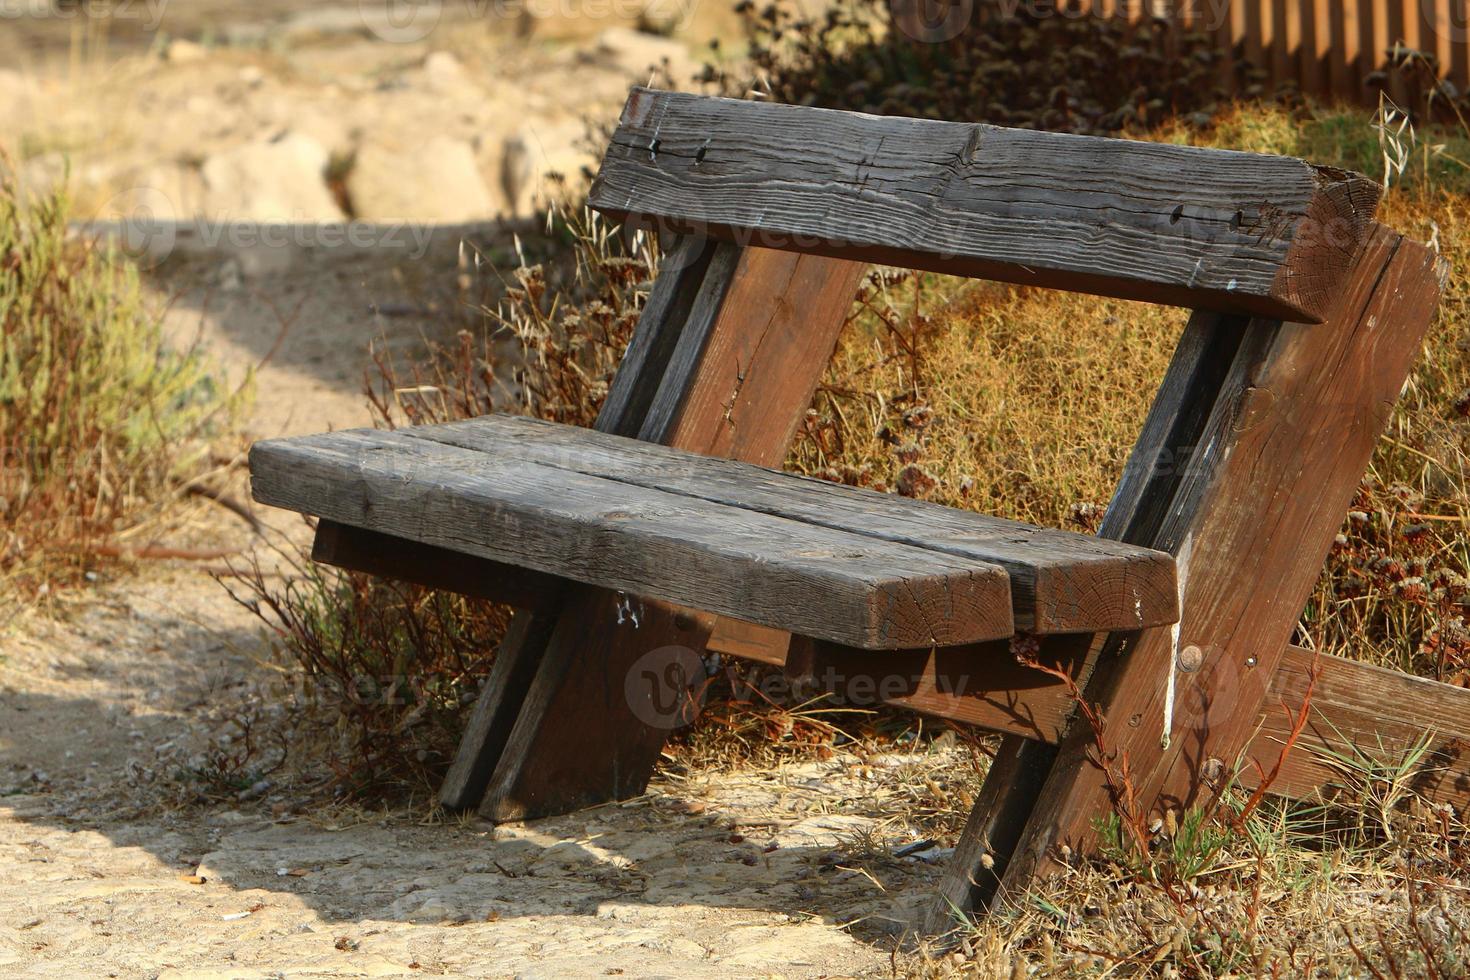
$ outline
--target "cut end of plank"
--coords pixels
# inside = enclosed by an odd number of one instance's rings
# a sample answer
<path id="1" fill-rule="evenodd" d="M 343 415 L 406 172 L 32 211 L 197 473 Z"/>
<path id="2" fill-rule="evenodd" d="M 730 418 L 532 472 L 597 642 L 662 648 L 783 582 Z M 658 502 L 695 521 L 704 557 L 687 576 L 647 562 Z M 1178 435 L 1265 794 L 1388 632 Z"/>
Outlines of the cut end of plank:
<path id="1" fill-rule="evenodd" d="M 1015 634 L 1009 576 L 1004 569 L 992 566 L 954 574 L 907 577 L 885 583 L 870 604 L 866 642 L 856 645 L 866 649 L 880 650 L 932 646 L 946 646 L 981 641 L 964 637 L 986 634 L 985 640 L 1005 638 Z"/>
<path id="2" fill-rule="evenodd" d="M 1301 322 L 1321 323 L 1331 315 L 1344 292 L 1342 285 L 1375 229 L 1374 215 L 1383 191 L 1382 186 L 1363 175 L 1326 166 L 1312 166 L 1312 172 L 1319 192 L 1313 196 L 1306 218 L 1298 222 L 1284 264 L 1278 272 L 1275 291 L 1285 305 L 1301 311 Z"/>
<path id="3" fill-rule="evenodd" d="M 1176 566 L 1171 557 L 1162 553 L 1145 554 L 1092 562 L 1083 576 L 1075 567 L 1061 565 L 1040 569 L 1037 580 L 1037 602 L 1034 609 L 1035 623 L 1033 631 L 1040 634 L 1060 634 L 1084 632 L 1128 632 L 1178 623 L 1180 613 Z M 1101 624 L 1097 630 L 1082 630 L 1078 624 L 1084 620 Z"/>

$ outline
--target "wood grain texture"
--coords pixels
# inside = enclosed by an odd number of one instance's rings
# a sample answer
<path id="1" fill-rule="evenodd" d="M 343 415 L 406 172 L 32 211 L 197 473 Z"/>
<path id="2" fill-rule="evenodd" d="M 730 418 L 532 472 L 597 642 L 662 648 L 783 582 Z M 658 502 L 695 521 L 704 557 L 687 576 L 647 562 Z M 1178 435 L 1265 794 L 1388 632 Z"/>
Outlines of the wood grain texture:
<path id="1" fill-rule="evenodd" d="M 1070 716 L 1073 704 L 1065 688 L 1052 676 L 1017 662 L 1005 641 L 946 648 L 875 652 L 802 639 L 794 642 L 784 672 L 838 696 L 837 704 L 869 708 L 883 704 L 1041 742 L 1057 743 Z M 1048 662 L 1067 671 L 1075 669 L 1083 651 L 1061 647 L 1063 656 L 1078 658 Z"/>
<path id="2" fill-rule="evenodd" d="M 634 89 L 591 192 L 591 205 L 609 214 L 750 244 L 1136 299 L 1320 321 L 1325 316 L 1372 219 L 1380 189 L 1366 178 L 1284 157 L 721 99 Z"/>
<path id="3" fill-rule="evenodd" d="M 1249 370 L 1223 388 L 1198 449 L 1208 462 L 1179 486 L 1159 540 L 1179 556 L 1183 598 L 1178 649 L 1198 648 L 1203 663 L 1193 671 L 1176 670 L 1170 630 L 1149 630 L 1127 639 L 1121 656 L 1102 658 L 1086 691 L 1102 707 L 1116 751 L 1127 752 L 1138 796 L 1152 812 L 1191 804 L 1213 759 L 1233 759 L 1247 744 L 1286 643 L 1405 377 L 1438 299 L 1440 268 L 1430 251 L 1381 228 L 1367 246 L 1333 320 L 1325 326 L 1288 324 L 1251 330 L 1236 360 Z M 1073 731 L 1068 735 L 1009 866 L 1007 885 L 1018 889 L 1046 864 L 1054 845 L 1067 842 L 1076 850 L 1091 844 L 1091 820 L 1110 806 L 1103 774 L 1091 753 L 1092 732 Z M 1166 686 L 1172 672 L 1176 689 L 1172 716 L 1165 716 Z"/>
<path id="4" fill-rule="evenodd" d="M 759 626 L 728 617 L 717 617 L 713 624 L 706 646 L 707 651 L 776 666 L 783 666 L 787 661 L 791 637 L 788 631 Z"/>
<path id="5" fill-rule="evenodd" d="M 642 792 L 670 733 L 668 727 L 649 723 L 630 700 L 606 696 L 647 665 L 649 654 L 669 652 L 654 641 L 700 651 L 709 633 L 708 624 L 654 604 L 645 609 L 642 631 L 589 636 L 579 623 L 605 621 L 615 609 L 616 595 L 601 591 L 602 600 L 568 610 L 564 626 L 537 650 L 544 650 L 480 806 L 481 815 L 494 820 L 544 815 Z M 766 465 L 781 460 L 829 359 L 865 269 L 858 263 L 744 247 L 701 357 L 687 361 L 695 373 L 678 381 L 684 403 L 660 441 L 689 451 L 720 454 Z M 705 406 L 725 403 L 734 384 L 758 411 L 710 411 Z M 599 419 L 598 431 L 613 431 Z"/>
<path id="6" fill-rule="evenodd" d="M 1177 620 L 1177 589 L 1172 558 L 1164 553 L 1089 535 L 1045 528 L 732 461 L 693 455 L 650 444 L 520 417 L 490 416 L 412 430 L 405 435 L 654 489 L 1002 566 L 1010 575 L 1017 628 L 1038 633 L 1089 632 L 1166 624 Z"/>
<path id="7" fill-rule="evenodd" d="M 697 304 L 709 302 L 711 296 L 722 296 L 730 278 L 709 271 L 717 256 L 729 248 L 699 236 L 678 236 L 667 254 L 613 380 L 596 422 L 601 431 L 636 437 L 658 393 L 675 350 Z"/>
<path id="8" fill-rule="evenodd" d="M 1258 732 L 1251 743 L 1250 756 L 1268 764 L 1279 756 L 1290 729 L 1290 720 L 1306 696 L 1309 671 L 1318 670 L 1311 694 L 1310 720 L 1295 749 L 1287 755 L 1272 792 L 1292 798 L 1311 798 L 1320 792 L 1330 797 L 1348 781 L 1328 764 L 1329 752 L 1356 752 L 1390 767 L 1398 764 L 1408 749 L 1428 737 L 1429 752 L 1418 774 L 1410 781 L 1415 791 L 1432 801 L 1463 807 L 1470 796 L 1470 690 L 1346 659 L 1315 654 L 1299 647 L 1288 646 L 1280 659 L 1258 721 Z M 1246 773 L 1248 784 L 1255 773 Z"/>
<path id="9" fill-rule="evenodd" d="M 255 443 L 250 455 L 253 494 L 259 502 L 638 596 L 700 608 L 865 649 L 887 649 L 972 642 L 1011 635 L 1009 580 L 1003 569 L 992 564 L 594 476 L 500 454 L 464 449 L 404 433 L 352 429 L 345 432 Z"/>
<path id="10" fill-rule="evenodd" d="M 312 560 L 371 575 L 407 581 L 429 588 L 447 590 L 541 613 L 558 608 L 566 579 L 375 531 L 323 519 L 318 521 L 312 553 Z"/>

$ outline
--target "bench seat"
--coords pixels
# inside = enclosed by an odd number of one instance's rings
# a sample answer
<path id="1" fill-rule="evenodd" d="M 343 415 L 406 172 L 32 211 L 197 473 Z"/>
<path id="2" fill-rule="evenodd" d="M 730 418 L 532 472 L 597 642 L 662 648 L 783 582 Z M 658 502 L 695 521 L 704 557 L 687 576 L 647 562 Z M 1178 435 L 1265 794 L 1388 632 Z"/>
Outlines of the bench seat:
<path id="1" fill-rule="evenodd" d="M 394 431 L 356 430 L 256 443 L 249 458 L 255 500 L 357 528 L 863 649 L 898 649 L 973 643 L 1028 632 L 1093 632 L 1137 629 L 1173 623 L 1178 617 L 1174 559 L 1163 553 L 1075 533 L 1051 530 L 574 427 L 509 416 L 487 416 L 468 421 Z"/>

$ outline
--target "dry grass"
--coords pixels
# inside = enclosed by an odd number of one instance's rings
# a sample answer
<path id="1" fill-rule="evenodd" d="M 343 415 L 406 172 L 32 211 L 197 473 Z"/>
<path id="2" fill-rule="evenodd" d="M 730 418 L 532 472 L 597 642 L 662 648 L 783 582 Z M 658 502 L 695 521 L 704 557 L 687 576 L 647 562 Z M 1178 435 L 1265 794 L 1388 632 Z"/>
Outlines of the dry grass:
<path id="1" fill-rule="evenodd" d="M 847 330 L 790 465 L 805 472 L 1041 524 L 1094 528 L 1112 491 L 1186 318 L 1184 310 L 914 274 L 891 274 L 871 282 L 853 325 Z M 1470 142 L 1459 128 L 1392 136 L 1388 155 L 1406 160 L 1381 207 L 1381 220 L 1422 240 L 1436 242 L 1453 271 L 1440 311 L 1301 624 L 1297 640 L 1329 652 L 1451 680 L 1470 679 L 1470 635 L 1464 620 L 1470 562 L 1466 455 L 1470 408 L 1470 325 L 1465 292 L 1470 276 L 1470 251 L 1463 233 L 1470 219 Z M 1202 133 L 1179 124 L 1149 135 L 1159 139 L 1291 154 L 1384 176 L 1384 148 L 1370 113 L 1243 106 L 1222 114 L 1215 128 Z"/>

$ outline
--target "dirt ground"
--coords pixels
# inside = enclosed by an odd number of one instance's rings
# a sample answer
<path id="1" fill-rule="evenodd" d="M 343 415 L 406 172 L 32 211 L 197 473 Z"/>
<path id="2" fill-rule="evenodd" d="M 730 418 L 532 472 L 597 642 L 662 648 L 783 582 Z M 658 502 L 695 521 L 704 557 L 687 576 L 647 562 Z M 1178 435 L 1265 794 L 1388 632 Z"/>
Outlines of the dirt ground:
<path id="1" fill-rule="evenodd" d="M 923 844 L 905 858 L 891 852 L 919 838 L 895 788 L 913 767 L 933 767 L 934 757 L 835 758 L 763 771 L 661 775 L 644 798 L 554 819 L 495 827 L 475 819 L 435 822 L 427 799 L 389 813 L 319 806 L 293 796 L 288 782 L 258 786 L 229 804 L 190 803 L 177 789 L 190 760 L 220 736 L 221 720 L 246 701 L 268 716 L 279 707 L 257 701 L 270 672 L 257 622 L 209 576 L 209 563 L 149 563 L 128 573 L 108 573 L 49 615 L 30 615 L 0 631 L 0 972 L 7 976 L 209 977 L 510 976 L 886 976 L 910 962 L 902 940 L 943 869 L 944 849 Z M 464 240 L 488 255 L 514 247 L 515 222 L 504 216 L 472 227 L 422 224 L 423 244 L 410 255 L 378 239 L 361 248 L 325 248 L 308 236 L 280 244 L 175 237 L 148 277 L 176 343 L 202 343 L 235 378 L 257 367 L 249 435 L 258 437 L 368 424 L 361 384 L 370 342 L 402 349 L 475 320 L 464 282 Z M 426 48 L 380 45 L 354 37 L 273 49 L 286 115 L 305 98 L 354 85 L 309 78 L 305 66 L 347 58 L 346 77 L 420 70 Z M 23 21 L 0 41 L 44 94 L 66 91 L 67 33 Z M 75 160 L 101 175 L 94 196 L 109 190 L 107 174 L 178 161 L 178 148 L 147 154 L 178 134 L 150 141 L 134 120 L 124 141 L 74 143 Z M 164 118 L 193 78 L 145 53 L 158 37 L 135 38 L 129 99 Z M 261 539 L 220 507 L 199 501 L 171 542 L 263 550 Z M 184 38 L 229 18 L 278 23 L 304 6 L 277 2 L 243 14 L 239 3 L 181 5 L 172 36 Z M 566 66 L 579 56 L 548 41 L 483 78 L 477 91 L 505 91 L 531 61 Z M 600 68 L 592 75 L 598 111 L 615 112 L 622 69 Z M 225 50 L 209 64 L 232 77 L 261 60 L 258 52 Z M 588 92 L 570 92 L 566 75 L 541 82 L 569 114 Z M 241 127 L 221 126 L 198 156 L 254 137 Z M 260 515 L 274 531 L 301 540 L 301 522 L 280 513 Z M 107 103 L 79 100 L 62 105 L 69 118 L 105 114 Z M 506 96 L 486 111 L 504 118 L 530 110 Z M 46 159 L 46 146 L 21 163 Z"/>
<path id="2" fill-rule="evenodd" d="M 883 797 L 907 765 L 933 762 L 897 755 L 869 763 L 852 756 L 755 772 L 659 779 L 644 798 L 553 819 L 494 827 L 476 819 L 426 823 L 424 806 L 379 813 L 313 807 L 271 790 L 232 805 L 176 805 L 178 771 L 215 731 L 220 710 L 249 695 L 260 644 L 250 617 L 200 571 L 164 568 L 101 586 L 63 622 L 34 622 L 8 642 L 0 686 L 0 970 L 7 976 L 225 977 L 442 975 L 487 977 L 646 976 L 706 977 L 890 975 L 890 952 L 930 894 L 942 863 L 861 853 L 855 842 L 910 843 L 901 814 Z"/>

